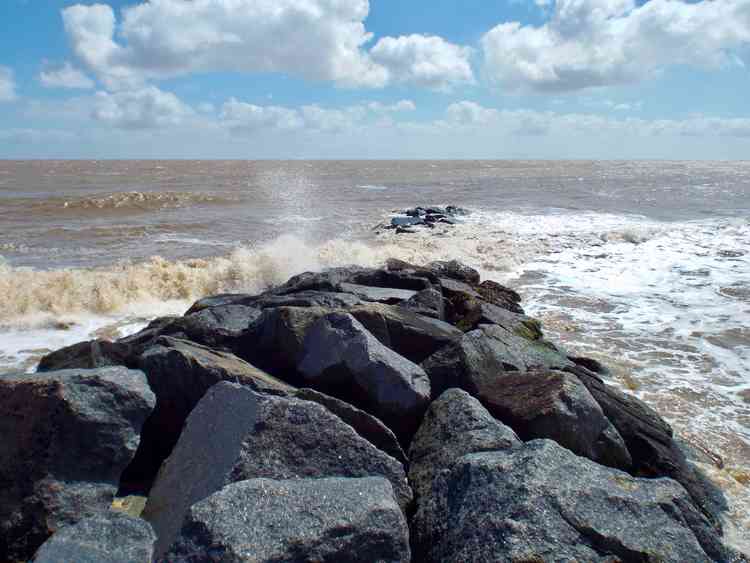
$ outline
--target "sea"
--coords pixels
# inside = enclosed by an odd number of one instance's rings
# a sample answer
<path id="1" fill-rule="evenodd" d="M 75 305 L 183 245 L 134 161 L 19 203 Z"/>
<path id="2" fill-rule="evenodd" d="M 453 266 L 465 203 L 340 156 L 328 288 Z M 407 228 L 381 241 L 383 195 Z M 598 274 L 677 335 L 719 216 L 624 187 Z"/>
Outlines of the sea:
<path id="1" fill-rule="evenodd" d="M 696 453 L 701 468 L 724 492 L 728 505 L 725 522 L 728 543 L 750 553 L 750 162 L 589 161 L 0 161 L 0 373 L 31 371 L 46 352 L 93 337 L 113 339 L 137 331 L 157 315 L 182 314 L 196 298 L 221 292 L 259 292 L 300 272 L 348 264 L 379 266 L 392 256 L 418 264 L 453 258 L 477 268 L 485 279 L 492 279 L 518 290 L 528 313 L 543 321 L 546 335 L 573 354 L 597 358 L 611 368 L 610 383 L 645 400 L 672 424 L 676 435 Z M 471 210 L 458 225 L 404 235 L 378 228 L 398 212 L 411 206 L 451 204 Z"/>

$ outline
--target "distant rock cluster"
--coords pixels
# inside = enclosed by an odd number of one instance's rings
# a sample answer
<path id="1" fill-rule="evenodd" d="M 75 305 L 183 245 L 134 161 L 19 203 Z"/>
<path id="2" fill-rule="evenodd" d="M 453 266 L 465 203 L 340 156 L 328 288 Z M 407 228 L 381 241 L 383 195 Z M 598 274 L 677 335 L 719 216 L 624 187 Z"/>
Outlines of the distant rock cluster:
<path id="1" fill-rule="evenodd" d="M 389 224 L 381 224 L 376 227 L 376 230 L 395 230 L 397 234 L 402 234 L 415 233 L 417 228 L 433 228 L 439 224 L 454 225 L 461 220 L 460 218 L 471 213 L 466 209 L 450 205 L 446 207 L 434 206 L 411 208 L 400 212 L 393 217 Z"/>
<path id="2" fill-rule="evenodd" d="M 228 294 L 202 298 L 184 316 L 159 318 L 138 334 L 113 342 L 94 340 L 55 351 L 41 361 L 38 373 L 0 376 L 0 561 L 71 562 L 464 562 L 475 561 L 718 562 L 742 560 L 721 543 L 720 500 L 674 442 L 671 427 L 643 402 L 606 384 L 607 369 L 594 360 L 573 357 L 545 338 L 539 322 L 525 315 L 519 294 L 456 262 L 435 262 L 422 267 L 391 259 L 385 268 L 341 268 L 302 274 L 259 295 Z M 141 516 L 112 511 L 115 494 L 148 497 Z M 417 207 L 414 218 L 436 215 Z"/>

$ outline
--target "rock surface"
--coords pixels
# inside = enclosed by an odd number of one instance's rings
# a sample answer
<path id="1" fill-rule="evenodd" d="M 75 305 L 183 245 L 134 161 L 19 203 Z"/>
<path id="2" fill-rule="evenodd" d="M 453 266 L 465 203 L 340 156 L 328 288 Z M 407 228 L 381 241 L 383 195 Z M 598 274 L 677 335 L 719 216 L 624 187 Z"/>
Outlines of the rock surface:
<path id="1" fill-rule="evenodd" d="M 551 441 L 540 440 L 507 450 L 467 455 L 455 462 L 444 480 L 438 481 L 431 494 L 437 497 L 427 510 L 415 516 L 413 543 L 426 561 L 444 562 L 457 561 L 656 561 L 676 563 L 726 561 L 727 555 L 704 516 L 693 506 L 685 490 L 674 481 L 666 479 L 652 480 L 634 478 L 625 473 L 605 468 L 575 455 Z"/>
<path id="2" fill-rule="evenodd" d="M 412 495 L 401 463 L 379 450 L 336 416 L 319 404 L 301 400 L 261 395 L 243 386 L 221 382 L 210 390 L 190 415 L 177 445 L 160 472 L 150 494 L 143 516 L 153 524 L 158 537 L 156 552 L 158 556 L 166 552 L 175 539 L 182 521 L 189 507 L 230 483 L 258 478 L 281 480 L 308 478 L 381 476 L 390 481 L 400 506 L 405 510 L 411 502 Z"/>
<path id="3" fill-rule="evenodd" d="M 86 518 L 73 525 L 62 528 L 43 544 L 37 552 L 32 563 L 151 563 L 153 555 L 153 547 L 156 537 L 151 527 L 146 521 L 115 512 L 108 512 Z"/>
<path id="4" fill-rule="evenodd" d="M 191 507 L 188 511 L 178 538 L 165 559 L 190 561 L 277 562 L 283 561 L 404 562 L 411 561 L 406 520 L 395 499 L 389 481 L 379 477 L 356 479 L 329 478 L 288 481 L 254 479 L 231 484 Z"/>
<path id="5" fill-rule="evenodd" d="M 107 510 L 118 488 L 120 475 L 132 459 L 138 446 L 141 427 L 156 402 L 143 373 L 119 367 L 110 367 L 91 370 L 70 370 L 33 374 L 0 376 L 0 561 L 28 560 L 45 540 L 60 528 L 88 516 Z"/>

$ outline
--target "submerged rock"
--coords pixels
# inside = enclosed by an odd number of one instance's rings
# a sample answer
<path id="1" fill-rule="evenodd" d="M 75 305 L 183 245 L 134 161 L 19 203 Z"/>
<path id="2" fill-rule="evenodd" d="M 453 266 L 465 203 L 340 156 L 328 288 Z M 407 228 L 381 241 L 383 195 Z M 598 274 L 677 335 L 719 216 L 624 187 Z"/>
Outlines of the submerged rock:
<path id="1" fill-rule="evenodd" d="M 166 556 L 165 560 L 256 562 L 289 561 L 402 562 L 410 561 L 408 530 L 405 518 L 394 497 L 392 488 L 388 480 L 378 477 L 356 479 L 337 478 L 286 480 L 253 479 L 231 484 L 189 508 L 176 541 Z"/>
<path id="2" fill-rule="evenodd" d="M 0 376 L 0 561 L 27 561 L 47 538 L 61 528 L 108 509 L 117 490 L 121 474 L 135 454 L 142 425 L 154 407 L 155 399 L 143 373 L 120 367 L 110 367 L 91 370 L 73 370 Z"/>
<path id="3" fill-rule="evenodd" d="M 115 512 L 108 512 L 86 518 L 73 525 L 62 528 L 43 544 L 36 554 L 32 563 L 151 563 L 153 555 L 153 548 L 156 538 L 152 528 L 146 521 Z"/>
<path id="4" fill-rule="evenodd" d="M 160 557 L 175 540 L 189 507 L 219 490 L 229 483 L 258 478 L 281 480 L 309 478 L 338 477 L 355 478 L 373 476 L 384 477 L 390 481 L 400 506 L 405 510 L 412 501 L 412 492 L 408 485 L 402 464 L 374 446 L 355 432 L 353 428 L 318 403 L 302 400 L 261 395 L 243 386 L 221 382 L 210 390 L 190 415 L 177 445 L 159 473 L 148 500 L 143 516 L 153 525 L 158 537 L 156 552 Z"/>

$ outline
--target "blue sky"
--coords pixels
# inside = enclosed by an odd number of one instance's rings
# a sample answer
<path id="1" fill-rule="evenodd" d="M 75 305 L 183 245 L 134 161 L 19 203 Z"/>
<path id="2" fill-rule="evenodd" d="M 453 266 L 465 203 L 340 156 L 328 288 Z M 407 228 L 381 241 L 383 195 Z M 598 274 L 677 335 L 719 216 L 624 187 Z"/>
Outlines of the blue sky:
<path id="1" fill-rule="evenodd" d="M 648 0 L 411 0 L 123 0 L 84 4 L 63 0 L 4 0 L 0 5 L 0 158 L 603 158 L 750 159 L 750 0 Z"/>

